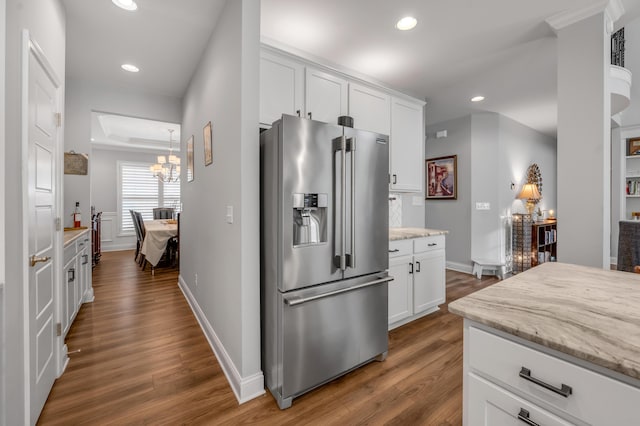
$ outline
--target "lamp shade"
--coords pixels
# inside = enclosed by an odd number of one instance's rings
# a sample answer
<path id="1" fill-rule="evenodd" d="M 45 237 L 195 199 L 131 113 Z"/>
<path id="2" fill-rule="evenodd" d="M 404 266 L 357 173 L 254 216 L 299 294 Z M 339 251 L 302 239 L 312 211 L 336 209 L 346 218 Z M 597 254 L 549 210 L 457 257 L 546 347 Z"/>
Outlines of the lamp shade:
<path id="1" fill-rule="evenodd" d="M 528 183 L 522 187 L 522 189 L 517 197 L 519 199 L 536 200 L 540 200 L 541 196 L 536 184 Z"/>

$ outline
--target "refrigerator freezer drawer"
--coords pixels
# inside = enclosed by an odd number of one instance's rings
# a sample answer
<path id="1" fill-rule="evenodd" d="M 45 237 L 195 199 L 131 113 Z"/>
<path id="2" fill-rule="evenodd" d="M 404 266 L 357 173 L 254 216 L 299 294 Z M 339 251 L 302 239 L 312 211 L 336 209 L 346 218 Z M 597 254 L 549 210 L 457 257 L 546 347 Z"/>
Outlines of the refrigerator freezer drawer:
<path id="1" fill-rule="evenodd" d="M 282 299 L 283 313 L 283 344 L 282 399 L 292 398 L 334 378 L 388 351 L 387 320 L 387 280 L 383 279 L 372 285 L 355 287 L 348 291 L 332 291 L 325 297 L 312 297 L 302 303 L 288 304 Z"/>

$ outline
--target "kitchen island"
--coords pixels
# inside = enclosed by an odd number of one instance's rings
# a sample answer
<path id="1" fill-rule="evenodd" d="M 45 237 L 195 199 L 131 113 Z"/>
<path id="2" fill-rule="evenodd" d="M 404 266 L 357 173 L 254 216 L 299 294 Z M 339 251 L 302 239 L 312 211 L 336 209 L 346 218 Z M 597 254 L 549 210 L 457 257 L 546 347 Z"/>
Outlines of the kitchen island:
<path id="1" fill-rule="evenodd" d="M 445 256 L 445 236 L 448 231 L 425 228 L 389 228 L 389 274 L 395 279 L 388 284 L 388 326 L 389 330 L 405 324 L 423 316 L 439 310 L 439 305 L 445 302 L 446 297 Z"/>
<path id="2" fill-rule="evenodd" d="M 464 317 L 464 425 L 510 424 L 517 419 L 529 424 L 566 424 L 623 425 L 639 424 L 636 408 L 640 401 L 640 275 L 551 262 L 539 266 L 449 304 L 449 311 Z"/>

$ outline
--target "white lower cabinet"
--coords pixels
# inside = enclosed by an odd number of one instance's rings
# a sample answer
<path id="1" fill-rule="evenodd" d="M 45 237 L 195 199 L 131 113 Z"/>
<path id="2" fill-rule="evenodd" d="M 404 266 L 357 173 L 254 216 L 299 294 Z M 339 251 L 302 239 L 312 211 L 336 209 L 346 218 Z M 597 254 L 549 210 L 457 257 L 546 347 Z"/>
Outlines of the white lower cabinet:
<path id="1" fill-rule="evenodd" d="M 640 388 L 616 379 L 613 372 L 594 366 L 590 369 L 585 361 L 572 360 L 567 354 L 563 360 L 544 347 L 528 342 L 485 327 L 481 328 L 465 318 L 464 391 L 465 426 L 526 424 L 533 425 L 567 425 L 571 424 L 601 426 L 616 425 L 639 425 L 636 408 L 640 401 Z"/>
<path id="2" fill-rule="evenodd" d="M 445 303 L 445 235 L 439 235 L 430 237 L 391 241 L 389 245 L 389 274 L 395 279 L 389 283 L 389 294 L 388 319 L 389 329 L 397 327 L 436 310 L 440 304 Z"/>
<path id="3" fill-rule="evenodd" d="M 62 300 L 60 326 L 61 333 L 63 337 L 67 334 L 83 302 L 91 282 L 91 267 L 90 254 L 91 246 L 88 232 L 64 247 L 64 253 L 63 284 L 61 302 Z"/>
<path id="4" fill-rule="evenodd" d="M 61 324 L 62 332 L 62 336 L 66 335 L 77 312 L 76 293 L 77 279 L 77 258 L 74 256 L 71 260 L 66 263 L 64 267 L 64 276 L 63 274 L 64 284 L 62 302 L 63 303 L 62 310 L 62 320 Z"/>
<path id="5" fill-rule="evenodd" d="M 469 419 L 470 425 L 495 426 L 510 426 L 518 424 L 526 425 L 567 426 L 571 424 L 533 404 L 485 380 L 470 372 L 468 379 L 469 393 L 470 400 L 469 405 Z"/>

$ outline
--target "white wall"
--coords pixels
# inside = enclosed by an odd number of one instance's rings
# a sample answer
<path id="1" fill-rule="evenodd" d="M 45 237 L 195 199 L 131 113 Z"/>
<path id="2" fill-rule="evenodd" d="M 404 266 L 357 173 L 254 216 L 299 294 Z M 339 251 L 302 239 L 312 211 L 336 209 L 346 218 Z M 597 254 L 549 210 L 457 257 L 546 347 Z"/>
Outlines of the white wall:
<path id="1" fill-rule="evenodd" d="M 259 98 L 259 2 L 248 0 L 228 0 L 213 32 L 212 37 L 185 95 L 182 128 L 183 140 L 194 134 L 195 146 L 194 182 L 181 181 L 182 214 L 181 219 L 181 260 L 180 277 L 181 285 L 196 312 L 237 397 L 242 402 L 264 392 L 260 361 L 259 246 Z M 203 128 L 208 121 L 212 121 L 213 137 L 213 163 L 205 168 L 203 158 Z M 181 152 L 184 176 L 186 172 L 186 147 L 183 142 Z M 233 223 L 227 223 L 226 216 L 228 207 L 233 209 Z"/>
<path id="2" fill-rule="evenodd" d="M 41 47 L 58 78 L 64 81 L 65 71 L 65 25 L 64 8 L 58 0 L 25 1 L 21 0 L 6 0 L 6 78 L 5 95 L 6 109 L 5 114 L 6 140 L 13 142 L 4 145 L 4 199 L 7 206 L 4 219 L 5 233 L 5 241 L 10 242 L 12 248 L 4 253 L 4 263 L 6 267 L 5 305 L 6 309 L 5 315 L 6 323 L 16 325 L 6 329 L 6 387 L 12 391 L 6 393 L 6 424 L 13 425 L 26 424 L 29 420 L 24 416 L 28 411 L 28 398 L 24 398 L 27 390 L 24 377 L 26 356 L 23 337 L 27 326 L 24 321 L 25 282 L 27 278 L 23 267 L 26 263 L 24 238 L 26 237 L 24 215 L 22 207 L 22 178 L 21 141 L 23 136 L 21 130 L 21 81 L 22 29 L 28 29 L 32 37 Z M 60 95 L 64 106 L 64 87 Z"/>
<path id="3" fill-rule="evenodd" d="M 610 106 L 610 94 L 608 83 L 610 56 L 610 36 L 606 31 L 606 18 L 604 12 L 558 30 L 558 233 L 558 261 L 608 269 L 610 260 L 610 230 L 611 226 L 610 207 L 610 157 L 611 153 Z"/>
<path id="4" fill-rule="evenodd" d="M 179 98 L 143 93 L 136 93 L 116 87 L 110 87 L 91 82 L 68 79 L 66 92 L 65 151 L 73 150 L 78 153 L 89 153 L 89 175 L 64 175 L 64 210 L 63 221 L 66 226 L 72 226 L 72 214 L 76 201 L 80 202 L 83 213 L 83 226 L 90 226 L 90 206 L 99 200 L 101 194 L 95 194 L 95 200 L 92 196 L 90 179 L 93 162 L 91 151 L 91 111 L 105 112 L 174 123 L 180 123 L 182 118 L 182 102 Z"/>
<path id="5" fill-rule="evenodd" d="M 92 165 L 90 175 L 92 200 L 97 212 L 102 212 L 101 251 L 109 251 L 135 249 L 136 243 L 136 234 L 124 235 L 119 234 L 118 209 L 117 203 L 118 183 L 118 161 L 125 161 L 149 163 L 155 163 L 159 154 L 166 155 L 167 151 L 154 153 L 152 152 L 128 151 L 92 148 Z M 82 211 L 87 215 L 90 211 Z"/>
<path id="6" fill-rule="evenodd" d="M 450 234 L 446 235 L 446 255 L 447 267 L 470 272 L 471 240 L 471 213 L 470 209 L 471 197 L 471 116 L 464 117 L 428 126 L 426 130 L 427 136 L 425 158 L 432 158 L 450 155 L 457 155 L 457 169 L 458 173 L 457 192 L 457 200 L 427 200 L 425 204 L 425 226 L 429 228 L 448 230 Z M 435 139 L 435 132 L 441 130 L 447 130 L 448 134 L 447 138 Z"/>
<path id="7" fill-rule="evenodd" d="M 4 182 L 8 181 L 3 167 L 0 173 L 0 283 L 0 425 L 6 425 L 6 406 L 5 402 L 6 388 L 6 375 L 5 354 L 7 345 L 5 339 L 5 311 L 4 300 L 5 266 L 5 195 Z M 5 49 L 6 33 L 4 30 L 6 27 L 6 0 L 0 0 L 0 43 L 0 158 L 5 158 Z"/>

